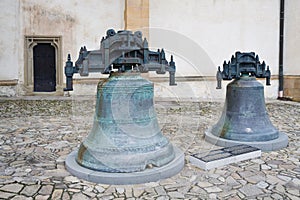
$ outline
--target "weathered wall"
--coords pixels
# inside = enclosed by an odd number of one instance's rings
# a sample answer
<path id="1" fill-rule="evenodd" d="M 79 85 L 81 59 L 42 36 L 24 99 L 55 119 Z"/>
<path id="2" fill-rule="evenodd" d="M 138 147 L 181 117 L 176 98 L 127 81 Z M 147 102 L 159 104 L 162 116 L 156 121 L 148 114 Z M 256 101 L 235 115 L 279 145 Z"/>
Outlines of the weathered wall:
<path id="1" fill-rule="evenodd" d="M 273 75 L 278 74 L 279 29 L 279 0 L 217 0 L 133 0 L 88 0 L 84 1 L 78 0 L 1 0 L 0 5 L 2 9 L 0 16 L 0 25 L 2 32 L 2 36 L 0 40 L 0 86 L 10 86 L 9 92 L 2 90 L 10 95 L 15 93 L 17 83 L 24 83 L 24 36 L 62 36 L 62 58 L 60 62 L 64 65 L 67 54 L 71 53 L 73 62 L 77 57 L 80 46 L 85 45 L 89 49 L 98 49 L 101 38 L 108 28 L 123 29 L 126 21 L 128 28 L 134 28 L 148 26 L 143 31 L 150 41 L 149 46 L 153 49 L 164 47 L 169 60 L 169 54 L 174 54 L 177 67 L 177 76 L 205 76 L 206 80 L 204 86 L 197 86 L 204 82 L 200 79 L 195 82 L 187 81 L 169 91 L 176 93 L 185 84 L 194 89 L 199 97 L 208 96 L 208 98 L 223 96 L 224 91 L 220 93 L 213 91 L 216 83 L 213 78 L 216 72 L 217 66 L 222 64 L 224 60 L 229 60 L 234 51 L 255 51 L 270 67 Z M 300 4 L 298 0 L 286 0 L 285 23 L 284 75 L 299 75 L 300 38 L 298 33 L 300 29 L 298 22 L 300 17 L 299 12 Z M 285 81 L 285 89 L 289 87 L 299 91 L 299 76 L 289 76 Z M 272 79 L 272 87 L 267 87 L 266 97 L 275 98 L 277 94 L 278 80 Z M 93 78 L 102 77 L 99 73 L 89 76 Z M 85 88 L 81 88 L 80 92 L 85 93 Z M 150 78 L 157 76 L 151 73 Z M 142 16 L 142 20 L 134 19 Z M 158 96 L 164 96 L 162 91 Z M 74 78 L 81 78 L 77 74 Z"/>
<path id="2" fill-rule="evenodd" d="M 0 3 L 2 10 L 0 14 L 0 23 L 2 35 L 0 41 L 1 54 L 0 61 L 1 71 L 0 76 L 0 80 L 5 80 L 20 79 L 21 83 L 23 81 L 24 51 L 24 35 L 39 36 L 63 36 L 63 56 L 66 57 L 69 52 L 75 58 L 81 45 L 85 45 L 91 49 L 99 48 L 100 39 L 108 28 L 122 29 L 124 26 L 124 0 L 112 1 L 101 0 L 93 1 L 67 0 L 62 1 L 58 0 L 47 1 L 31 0 L 1 0 Z"/>
<path id="3" fill-rule="evenodd" d="M 18 65 L 19 67 L 18 58 L 20 53 L 19 48 L 20 48 L 19 43 L 20 30 L 19 27 L 19 2 L 15 0 L 1 0 L 0 3 L 1 10 L 0 15 L 0 28 L 1 32 L 0 43 L 0 80 L 11 80 L 18 79 Z"/>
<path id="4" fill-rule="evenodd" d="M 72 0 L 54 0 L 50 1 L 28 0 L 26 1 L 21 1 L 21 6 L 20 6 L 22 17 L 22 35 L 53 36 L 62 36 L 62 52 L 63 60 L 60 62 L 65 62 L 68 53 L 71 53 L 73 61 L 77 59 L 79 48 L 84 45 L 89 49 L 99 49 L 101 37 L 106 34 L 106 30 L 110 28 L 121 29 L 124 27 L 124 21 L 123 17 L 124 13 L 124 1 L 122 0 L 113 1 L 99 0 L 90 1 Z M 22 81 L 24 77 L 20 77 Z M 24 69 L 20 69 L 21 72 Z"/>
<path id="5" fill-rule="evenodd" d="M 224 59 L 229 60 L 236 51 L 254 51 L 260 56 L 261 60 L 265 60 L 270 67 L 273 74 L 278 74 L 278 56 L 279 46 L 278 42 L 279 28 L 279 1 L 269 0 L 242 0 L 238 1 L 234 0 L 171 0 L 167 1 L 155 0 L 150 0 L 150 41 L 165 47 L 176 54 L 178 54 L 176 58 L 179 74 L 186 75 L 195 75 L 214 76 L 218 65 L 222 65 Z M 170 32 L 170 38 L 164 32 Z M 178 55 L 182 58 L 178 60 Z"/>
<path id="6" fill-rule="evenodd" d="M 108 28 L 114 28 L 119 29 L 124 26 L 123 16 L 124 8 L 124 0 L 112 1 L 101 0 L 93 1 L 67 0 L 62 1 L 58 0 L 47 1 L 31 0 L 21 1 L 23 34 L 28 35 L 63 35 L 64 44 L 63 42 L 64 49 L 64 53 L 68 53 L 69 51 L 77 55 L 80 46 L 84 44 L 89 48 L 99 48 L 101 38 L 105 33 Z"/>

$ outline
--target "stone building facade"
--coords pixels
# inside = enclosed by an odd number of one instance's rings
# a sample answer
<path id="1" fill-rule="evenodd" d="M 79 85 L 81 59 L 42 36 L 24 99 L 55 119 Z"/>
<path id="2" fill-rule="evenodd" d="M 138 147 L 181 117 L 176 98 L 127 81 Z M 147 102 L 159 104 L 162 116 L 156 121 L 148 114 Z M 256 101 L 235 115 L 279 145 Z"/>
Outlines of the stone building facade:
<path id="1" fill-rule="evenodd" d="M 0 24 L 2 35 L 0 42 L 1 51 L 0 64 L 0 96 L 45 95 L 63 95 L 65 80 L 63 66 L 69 52 L 72 56 L 73 61 L 77 59 L 79 48 L 84 45 L 91 50 L 99 48 L 101 39 L 105 34 L 107 29 L 124 30 L 142 30 L 144 37 L 148 38 L 150 48 L 164 48 L 168 56 L 173 53 L 177 67 L 177 87 L 168 87 L 167 77 L 162 77 L 151 73 L 146 76 L 156 83 L 156 95 L 160 97 L 193 98 L 211 99 L 224 97 L 225 90 L 215 91 L 215 76 L 217 67 L 227 60 L 237 51 L 254 51 L 269 65 L 272 73 L 271 86 L 266 89 L 266 98 L 278 98 L 279 52 L 283 51 L 283 68 L 284 86 L 283 95 L 300 100 L 300 69 L 298 65 L 300 58 L 300 26 L 298 22 L 300 18 L 299 10 L 300 4 L 299 0 L 236 0 L 162 0 L 91 0 L 87 1 L 77 0 L 1 0 L 0 5 L 3 9 L 0 15 Z M 95 90 L 98 79 L 105 75 L 94 74 L 86 78 L 75 76 L 73 95 L 95 94 Z M 284 20 L 283 49 L 280 51 L 280 6 L 284 2 Z"/>

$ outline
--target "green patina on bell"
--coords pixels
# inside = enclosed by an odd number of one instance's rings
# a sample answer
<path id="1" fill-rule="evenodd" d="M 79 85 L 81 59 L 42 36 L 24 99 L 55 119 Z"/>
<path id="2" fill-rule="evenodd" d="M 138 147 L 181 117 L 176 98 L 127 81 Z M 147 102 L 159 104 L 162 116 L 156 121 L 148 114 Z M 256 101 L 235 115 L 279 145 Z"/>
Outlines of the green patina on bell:
<path id="1" fill-rule="evenodd" d="M 167 164 L 175 158 L 175 154 L 172 144 L 162 134 L 157 121 L 156 114 L 153 103 L 153 83 L 141 77 L 139 73 L 135 72 L 127 72 L 125 73 L 112 73 L 106 81 L 99 82 L 97 90 L 96 108 L 93 127 L 90 133 L 80 146 L 76 160 L 81 165 L 87 168 L 99 171 L 108 172 L 132 172 L 141 171 L 150 166 L 155 166 L 159 167 Z"/>

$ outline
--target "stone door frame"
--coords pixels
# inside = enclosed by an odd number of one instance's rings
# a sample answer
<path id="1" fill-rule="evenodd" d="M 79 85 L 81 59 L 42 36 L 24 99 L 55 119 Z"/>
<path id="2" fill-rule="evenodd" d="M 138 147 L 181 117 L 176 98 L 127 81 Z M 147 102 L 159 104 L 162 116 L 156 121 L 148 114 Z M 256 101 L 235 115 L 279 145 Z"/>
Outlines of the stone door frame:
<path id="1" fill-rule="evenodd" d="M 63 75 L 62 54 L 62 37 L 60 36 L 25 36 L 24 61 L 24 89 L 25 95 L 63 95 Z M 33 48 L 39 43 L 50 43 L 55 49 L 55 53 L 56 61 L 55 59 L 56 71 L 56 91 L 52 92 L 34 92 L 34 84 L 33 63 Z"/>

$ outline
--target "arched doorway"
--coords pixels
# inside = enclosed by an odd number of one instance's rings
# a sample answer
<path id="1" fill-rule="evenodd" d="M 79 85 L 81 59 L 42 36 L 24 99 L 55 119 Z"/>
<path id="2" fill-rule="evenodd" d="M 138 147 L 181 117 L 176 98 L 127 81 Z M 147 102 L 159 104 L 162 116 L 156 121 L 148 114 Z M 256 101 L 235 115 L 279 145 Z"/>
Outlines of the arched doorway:
<path id="1" fill-rule="evenodd" d="M 38 43 L 33 49 L 33 64 L 34 86 L 34 92 L 52 92 L 56 91 L 56 61 L 55 48 L 49 43 Z"/>
<path id="2" fill-rule="evenodd" d="M 61 37 L 30 36 L 26 36 L 25 39 L 24 81 L 24 95 L 63 95 L 63 76 L 62 53 L 62 41 Z"/>

